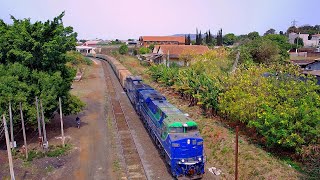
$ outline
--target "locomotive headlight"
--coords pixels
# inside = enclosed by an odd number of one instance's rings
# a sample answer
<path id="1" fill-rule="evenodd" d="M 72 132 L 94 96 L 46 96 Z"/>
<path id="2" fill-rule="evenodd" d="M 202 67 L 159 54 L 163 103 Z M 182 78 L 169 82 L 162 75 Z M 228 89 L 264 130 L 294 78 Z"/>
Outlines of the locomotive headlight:
<path id="1" fill-rule="evenodd" d="M 182 159 L 181 162 L 184 163 L 185 161 L 186 160 Z"/>
<path id="2" fill-rule="evenodd" d="M 200 162 L 202 160 L 200 156 L 198 159 Z"/>

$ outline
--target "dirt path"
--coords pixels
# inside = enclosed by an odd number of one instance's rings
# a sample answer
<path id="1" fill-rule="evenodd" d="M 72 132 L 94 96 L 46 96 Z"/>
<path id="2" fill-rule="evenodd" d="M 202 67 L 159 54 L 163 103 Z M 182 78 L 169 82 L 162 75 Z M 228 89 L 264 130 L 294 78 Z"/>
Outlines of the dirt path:
<path id="1" fill-rule="evenodd" d="M 89 67 L 83 80 L 74 83 L 72 93 L 82 99 L 86 104 L 85 110 L 79 114 L 81 121 L 81 129 L 73 129 L 69 132 L 72 137 L 76 152 L 72 161 L 59 171 L 54 172 L 54 176 L 49 177 L 49 179 L 68 179 L 110 179 L 116 179 L 112 169 L 112 163 L 114 159 L 114 154 L 111 149 L 111 132 L 107 127 L 105 106 L 106 108 L 106 87 L 104 79 L 104 73 L 100 61 L 95 61 L 94 65 Z M 75 120 L 75 116 L 71 119 Z M 68 130 L 66 134 L 68 135 Z"/>
<path id="2" fill-rule="evenodd" d="M 79 158 L 76 160 L 79 164 L 79 168 L 74 169 L 72 174 L 69 175 L 74 179 L 106 179 L 109 175 L 107 171 L 111 169 L 112 163 L 110 157 L 110 139 L 106 137 L 108 137 L 105 108 L 106 104 L 105 96 L 106 88 L 105 90 L 104 72 L 99 61 L 94 67 L 87 78 L 83 82 L 75 83 L 73 87 L 75 91 L 79 91 L 84 94 L 82 100 L 86 102 L 87 108 L 81 117 L 82 123 L 82 127 L 78 130 L 82 132 L 77 135 L 79 142 L 79 147 L 80 154 Z"/>

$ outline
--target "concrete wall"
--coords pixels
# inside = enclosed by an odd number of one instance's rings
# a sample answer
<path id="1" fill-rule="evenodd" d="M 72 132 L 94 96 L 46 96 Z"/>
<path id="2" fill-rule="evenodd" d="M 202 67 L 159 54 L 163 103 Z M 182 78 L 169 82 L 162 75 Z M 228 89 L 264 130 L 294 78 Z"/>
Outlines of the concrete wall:
<path id="1" fill-rule="evenodd" d="M 304 45 L 306 47 L 315 47 L 319 45 L 319 38 L 315 37 L 311 37 L 313 38 L 310 40 L 308 40 L 309 34 L 304 34 L 290 33 L 289 36 L 289 43 L 294 44 L 294 40 L 298 37 L 301 37 L 299 38 L 303 39 Z"/>
<path id="2" fill-rule="evenodd" d="M 308 64 L 305 69 L 308 70 L 320 70 L 320 62 L 315 62 L 311 64 Z"/>

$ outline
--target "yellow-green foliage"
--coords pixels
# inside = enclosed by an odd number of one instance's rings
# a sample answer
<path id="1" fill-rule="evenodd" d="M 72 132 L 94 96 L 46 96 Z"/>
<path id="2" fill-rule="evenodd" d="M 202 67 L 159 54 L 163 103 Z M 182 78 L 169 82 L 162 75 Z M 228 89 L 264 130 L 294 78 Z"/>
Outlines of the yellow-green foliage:
<path id="1" fill-rule="evenodd" d="M 190 67 L 177 68 L 177 67 L 154 66 L 150 68 L 151 77 L 155 80 L 168 86 L 172 86 L 183 98 L 188 99 L 191 105 L 200 105 L 206 112 L 209 116 L 218 112 L 224 114 L 231 120 L 242 122 L 250 127 L 254 127 L 259 133 L 265 137 L 267 146 L 280 146 L 293 149 L 299 152 L 303 145 L 310 145 L 319 143 L 320 129 L 320 87 L 316 83 L 315 78 L 303 76 L 299 75 L 298 68 L 292 65 L 253 65 L 245 68 L 243 67 L 238 68 L 233 74 L 229 74 L 232 61 L 228 59 L 230 53 L 223 48 L 208 52 L 204 55 L 196 57 L 191 63 Z"/>
<path id="2" fill-rule="evenodd" d="M 320 123 L 319 119 L 320 115 L 320 98 L 319 94 L 320 87 L 315 82 L 313 78 L 309 77 L 299 76 L 298 69 L 291 65 L 266 67 L 262 66 L 253 66 L 247 69 L 240 69 L 226 79 L 224 91 L 219 96 L 219 108 L 221 112 L 226 114 L 228 118 L 236 121 L 240 121 L 251 127 L 255 127 L 259 133 L 265 137 L 268 145 L 273 146 L 279 145 L 285 147 L 300 150 L 301 146 L 304 145 L 319 143 Z"/>
<path id="3" fill-rule="evenodd" d="M 202 106 L 204 110 L 208 110 L 211 113 L 216 111 L 218 106 L 217 101 L 217 97 L 221 90 L 221 81 L 223 77 L 226 73 L 230 66 L 230 62 L 227 57 L 229 56 L 229 52 L 223 48 L 219 49 L 213 50 L 201 56 L 198 56 L 193 59 L 190 66 L 182 68 L 172 67 L 169 68 L 163 65 L 155 66 L 151 67 L 150 70 L 151 77 L 156 81 L 164 84 L 167 86 L 173 86 L 173 88 L 181 94 L 181 96 L 189 100 L 191 105 L 197 104 Z"/>
<path id="4" fill-rule="evenodd" d="M 79 68 L 84 65 L 90 65 L 92 64 L 92 60 L 91 62 L 87 57 L 84 57 L 81 53 L 74 51 L 69 51 L 66 53 L 67 61 L 68 61 L 67 64 L 69 66 Z"/>

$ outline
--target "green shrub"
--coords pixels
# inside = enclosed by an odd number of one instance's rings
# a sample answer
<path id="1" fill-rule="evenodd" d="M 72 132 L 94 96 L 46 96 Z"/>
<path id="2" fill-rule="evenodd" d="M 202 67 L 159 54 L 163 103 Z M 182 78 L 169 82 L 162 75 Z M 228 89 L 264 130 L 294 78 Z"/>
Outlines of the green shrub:
<path id="1" fill-rule="evenodd" d="M 301 152 L 303 146 L 315 145 L 320 143 L 320 86 L 317 85 L 314 77 L 300 76 L 298 67 L 291 65 L 284 65 L 278 64 L 266 66 L 267 65 L 256 65 L 248 63 L 246 66 L 241 66 L 232 74 L 227 73 L 229 70 L 230 64 L 226 58 L 229 54 L 221 55 L 224 52 L 211 52 L 203 56 L 199 56 L 196 62 L 191 63 L 191 67 L 176 68 L 163 65 L 151 66 L 149 72 L 152 80 L 174 88 L 183 98 L 189 100 L 190 105 L 200 105 L 208 116 L 219 112 L 229 119 L 237 122 L 241 122 L 252 128 L 255 128 L 258 133 L 264 137 L 266 146 L 271 147 L 280 147 L 293 150 L 298 154 Z"/>
<path id="2" fill-rule="evenodd" d="M 49 157 L 57 157 L 63 155 L 68 151 L 71 149 L 71 145 L 67 144 L 63 147 L 62 145 L 56 146 L 50 146 L 49 149 L 49 151 L 45 154 Z"/>
<path id="3" fill-rule="evenodd" d="M 151 52 L 152 51 L 148 48 L 146 47 L 143 47 L 139 48 L 139 54 L 147 54 Z"/>
<path id="4" fill-rule="evenodd" d="M 122 45 L 121 45 L 119 49 L 119 53 L 123 55 L 128 53 L 128 46 L 124 44 Z"/>
<path id="5" fill-rule="evenodd" d="M 27 161 L 33 161 L 33 159 L 41 158 L 45 156 L 46 155 L 42 152 L 33 150 L 29 150 L 31 151 L 28 151 L 28 157 Z"/>
<path id="6" fill-rule="evenodd" d="M 259 133 L 265 137 L 266 141 L 266 145 L 271 147 L 278 146 L 294 149 L 299 152 L 302 146 L 306 145 L 319 143 L 320 135 L 319 137 L 320 129 L 319 123 L 320 109 L 320 95 L 316 92 L 320 92 L 320 88 L 315 82 L 314 78 L 310 77 L 300 77 L 297 68 L 292 66 L 284 66 L 279 65 L 271 67 L 257 66 L 252 66 L 251 68 L 238 70 L 235 74 L 226 79 L 226 85 L 223 92 L 219 95 L 219 108 L 222 113 L 226 114 L 229 119 L 236 121 L 240 121 L 246 124 L 250 127 L 254 127 Z"/>

